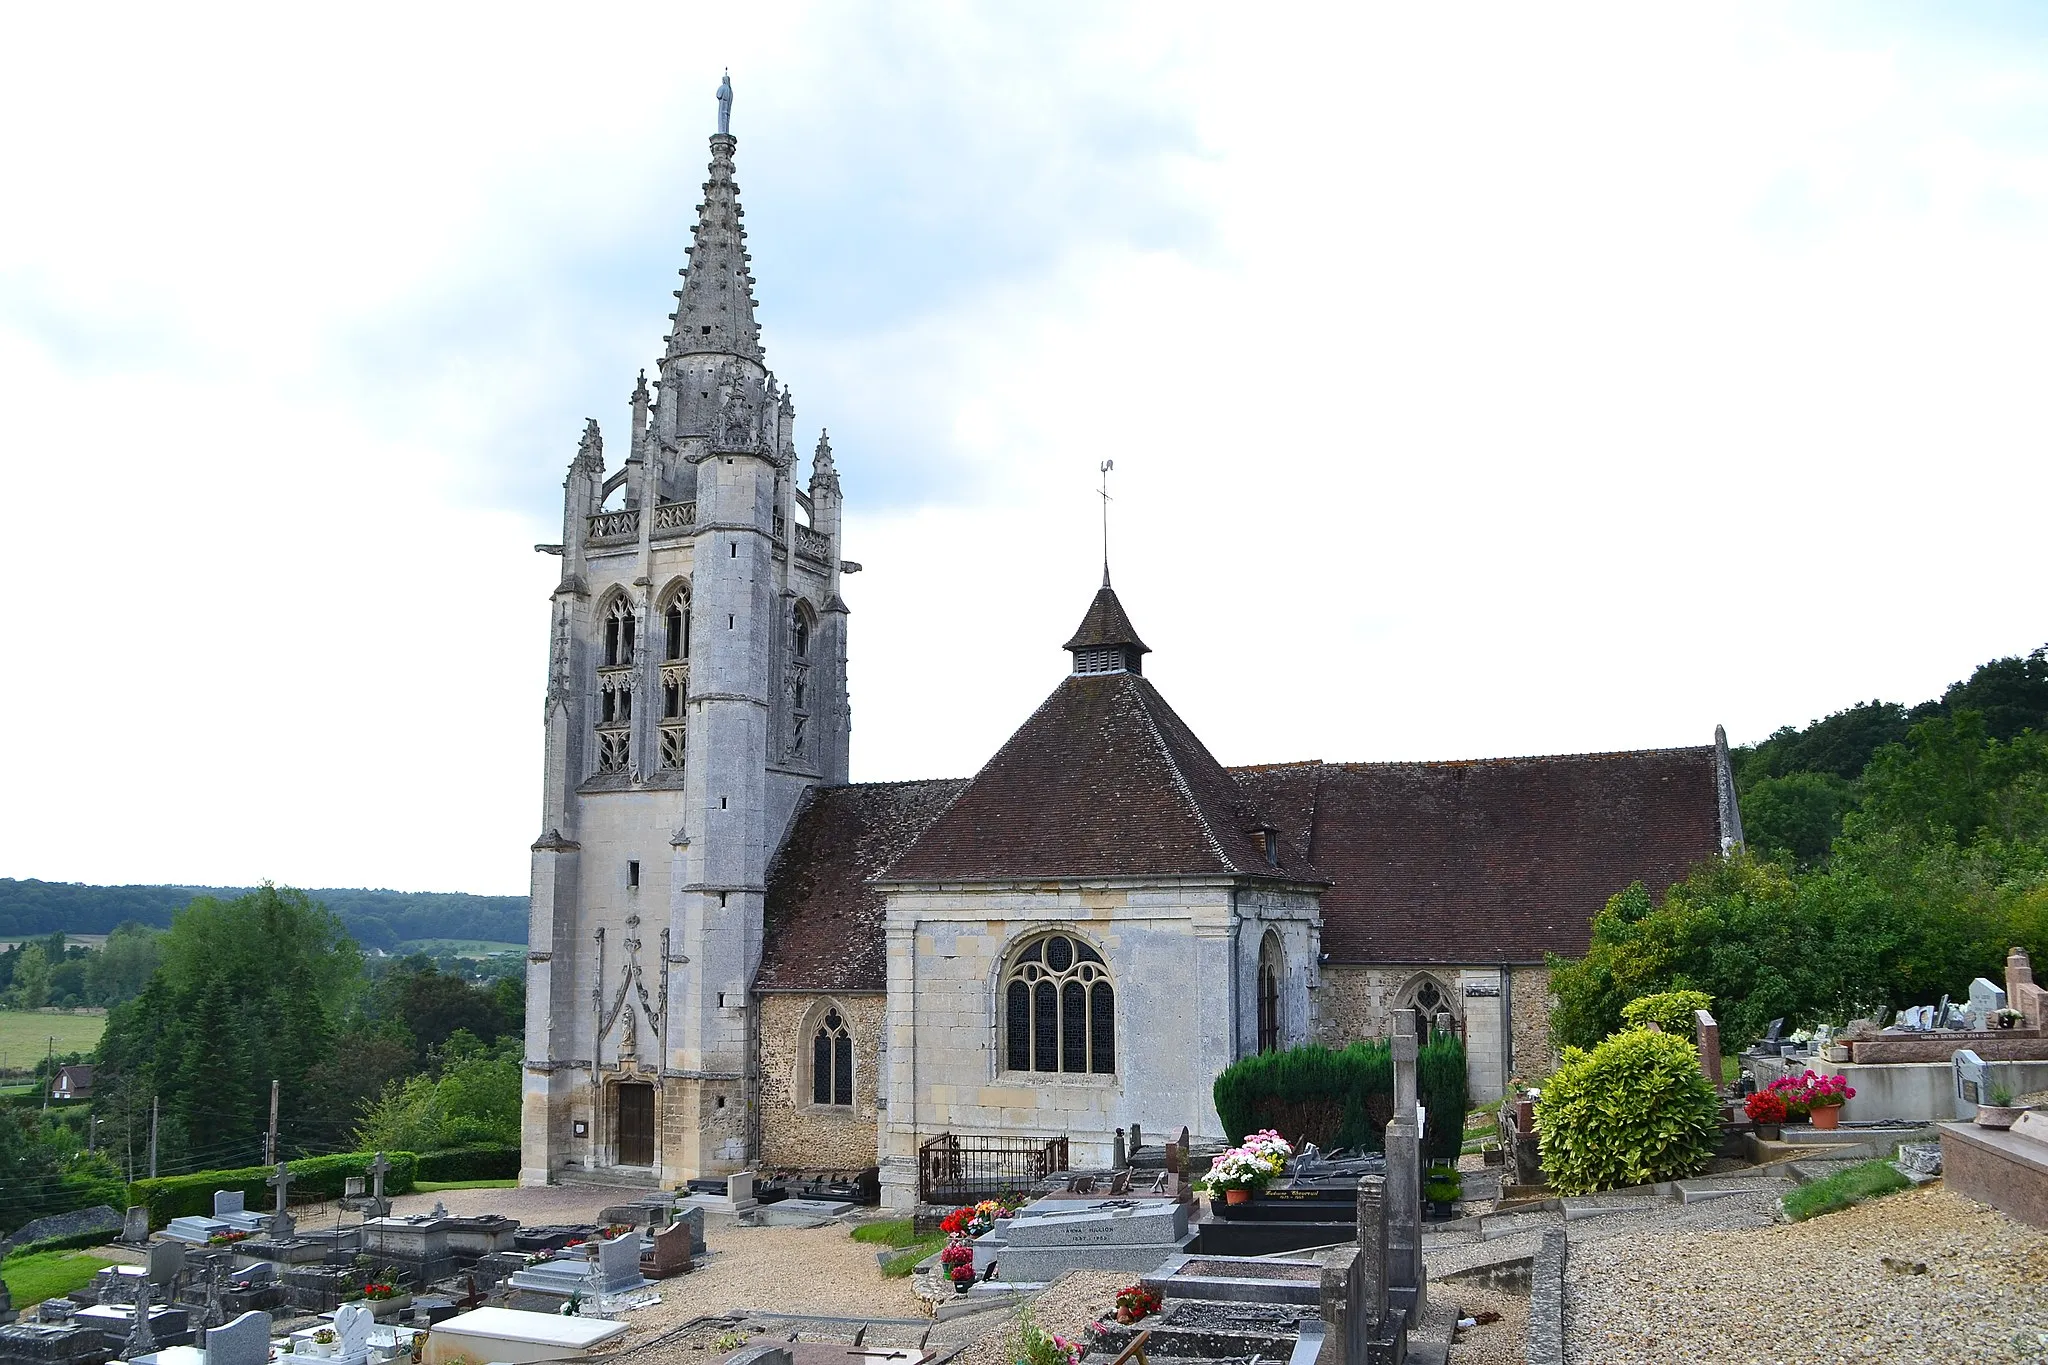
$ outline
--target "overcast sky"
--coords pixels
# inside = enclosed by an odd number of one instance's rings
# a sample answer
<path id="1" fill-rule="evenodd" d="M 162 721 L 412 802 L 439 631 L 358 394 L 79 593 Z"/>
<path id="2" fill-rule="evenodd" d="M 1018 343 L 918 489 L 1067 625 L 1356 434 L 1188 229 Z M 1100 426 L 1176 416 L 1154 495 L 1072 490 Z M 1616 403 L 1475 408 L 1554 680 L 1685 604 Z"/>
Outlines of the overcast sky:
<path id="1" fill-rule="evenodd" d="M 847 495 L 856 780 L 972 774 L 1054 685 L 1099 572 L 1096 464 L 1112 458 L 1114 576 L 1162 691 L 1225 763 L 1492 756 L 1750 740 L 1870 696 L 1920 701 L 1984 660 L 2048 641 L 2043 381 L 2048 369 L 2048 9 L 2038 6 L 1124 6 L 891 4 L 803 7 L 15 6 L 0 23 L 0 556 L 10 594 L 0 701 L 0 877 L 523 891 L 538 820 L 547 615 L 563 473 L 588 415 L 620 452 L 634 372 L 655 361 L 705 168 L 719 74 L 728 65 L 765 344 L 808 433 L 830 427 Z"/>

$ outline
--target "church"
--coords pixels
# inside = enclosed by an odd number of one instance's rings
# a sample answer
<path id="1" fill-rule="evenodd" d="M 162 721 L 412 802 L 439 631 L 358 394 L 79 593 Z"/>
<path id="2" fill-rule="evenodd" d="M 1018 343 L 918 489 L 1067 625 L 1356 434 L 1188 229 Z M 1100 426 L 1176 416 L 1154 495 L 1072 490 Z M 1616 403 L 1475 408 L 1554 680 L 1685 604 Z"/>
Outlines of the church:
<path id="1" fill-rule="evenodd" d="M 597 422 L 587 424 L 565 482 L 561 577 L 552 598 L 541 834 L 533 845 L 521 1179 L 531 1185 L 581 1175 L 668 1185 L 745 1168 L 879 1168 L 885 1203 L 904 1209 L 916 1200 L 919 1148 L 937 1137 L 1067 1139 L 1075 1164 L 1105 1164 L 1119 1127 L 1221 1136 L 1210 1087 L 1224 1066 L 1257 1050 L 1384 1035 L 1402 1007 L 1448 1019 L 1466 1040 L 1474 1104 L 1498 1097 L 1511 1076 L 1549 1070 L 1547 953 L 1582 954 L 1595 910 L 1634 880 L 1659 889 L 1742 840 L 1726 743 L 1617 753 L 1416 763 L 1316 762 L 1224 768 L 1143 674 L 1148 649 L 1106 574 L 1065 648 L 1072 671 L 972 778 L 851 784 L 848 631 L 840 481 L 824 434 L 801 481 L 793 395 L 765 365 L 735 174 L 730 84 L 722 85 L 709 173 L 656 377 L 631 391 L 624 459 L 610 469 Z"/>

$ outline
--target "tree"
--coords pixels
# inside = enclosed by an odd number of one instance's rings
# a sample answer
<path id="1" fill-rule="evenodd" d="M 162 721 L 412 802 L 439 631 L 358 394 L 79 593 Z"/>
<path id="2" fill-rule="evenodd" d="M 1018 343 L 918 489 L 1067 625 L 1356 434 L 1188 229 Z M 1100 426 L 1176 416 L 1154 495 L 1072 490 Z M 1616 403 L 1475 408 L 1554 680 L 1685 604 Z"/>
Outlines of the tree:
<path id="1" fill-rule="evenodd" d="M 88 1003 L 98 1006 L 110 1006 L 133 998 L 141 993 L 161 962 L 162 954 L 159 932 L 132 920 L 115 927 L 102 948 L 87 958 L 85 969 L 85 991 Z"/>
<path id="2" fill-rule="evenodd" d="M 28 1009 L 42 1008 L 48 1002 L 50 986 L 50 966 L 45 946 L 39 941 L 24 945 L 14 963 L 11 991 L 12 1002 L 19 1008 Z"/>
<path id="3" fill-rule="evenodd" d="M 188 1148 L 203 1160 L 250 1160 L 267 1120 L 271 1079 L 279 1081 L 286 1144 L 294 1144 L 294 1122 L 318 1116 L 321 1098 L 309 1086 L 320 1065 L 333 1059 L 338 1025 L 361 992 L 361 956 L 334 916 L 299 892 L 266 887 L 230 902 L 196 898 L 160 937 L 162 965 L 138 997 L 111 1010 L 99 1054 L 112 1077 L 145 1083 L 161 1101 L 166 1152 Z M 315 1132 L 308 1135 L 325 1145 L 332 1138 Z"/>
<path id="4" fill-rule="evenodd" d="M 1811 866 L 1825 858 L 1842 829 L 1844 818 L 1856 806 L 1855 786 L 1830 772 L 1795 771 L 1780 777 L 1759 779 L 1740 800 L 1745 834 L 1752 848 L 1790 861 L 1799 866 Z"/>

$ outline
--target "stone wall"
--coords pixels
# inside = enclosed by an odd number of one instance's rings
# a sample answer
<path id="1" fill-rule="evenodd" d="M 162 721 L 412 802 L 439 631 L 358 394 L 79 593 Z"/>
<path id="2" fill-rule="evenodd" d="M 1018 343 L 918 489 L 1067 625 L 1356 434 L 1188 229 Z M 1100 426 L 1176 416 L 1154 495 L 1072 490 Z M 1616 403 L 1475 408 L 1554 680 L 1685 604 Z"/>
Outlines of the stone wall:
<path id="1" fill-rule="evenodd" d="M 1550 1038 L 1550 1011 L 1552 1000 L 1549 989 L 1549 973 L 1547 967 L 1518 965 L 1511 971 L 1511 1072 L 1525 1081 L 1536 1082 L 1555 1070 L 1555 1057 Z"/>
<path id="2" fill-rule="evenodd" d="M 760 1101 L 761 1163 L 766 1167 L 860 1169 L 877 1163 L 878 1051 L 887 999 L 881 993 L 837 996 L 774 993 L 760 997 L 761 1060 Z M 854 1105 L 849 1109 L 812 1103 L 810 1040 L 820 1018 L 831 1008 L 837 1008 L 852 1034 L 855 1063 Z"/>

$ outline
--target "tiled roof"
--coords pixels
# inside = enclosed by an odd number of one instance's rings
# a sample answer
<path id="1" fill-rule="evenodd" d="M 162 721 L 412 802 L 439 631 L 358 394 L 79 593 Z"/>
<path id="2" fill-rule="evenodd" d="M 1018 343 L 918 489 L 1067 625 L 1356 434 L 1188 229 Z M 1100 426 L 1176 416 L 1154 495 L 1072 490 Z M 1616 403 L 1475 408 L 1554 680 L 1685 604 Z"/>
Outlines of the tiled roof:
<path id="1" fill-rule="evenodd" d="M 888 881 L 939 882 L 1045 877 L 1250 876 L 1323 881 L 1299 856 L 1282 855 L 1280 867 L 1267 865 L 1257 812 L 1244 793 L 1147 680 L 1131 672 L 1068 677 L 984 767 L 958 799 L 885 874 Z"/>
<path id="2" fill-rule="evenodd" d="M 1285 832 L 1294 854 L 1308 858 L 1336 883 L 1322 896 L 1323 948 L 1336 963 L 1540 963 L 1546 951 L 1578 956 L 1588 945 L 1591 918 L 1608 897 L 1638 879 L 1659 894 L 1721 846 L 1714 749 L 1704 746 L 1619 753 L 1427 763 L 1325 764 L 1317 762 L 1235 769 L 1234 776 Z"/>
<path id="3" fill-rule="evenodd" d="M 1130 646 L 1139 654 L 1151 652 L 1139 637 L 1109 583 L 1105 571 L 1105 580 L 1072 638 L 1062 647 L 1070 651 L 1111 646 Z"/>
<path id="4" fill-rule="evenodd" d="M 756 986 L 762 990 L 881 991 L 885 989 L 883 894 L 869 882 L 916 838 L 968 784 L 964 778 L 932 781 L 868 784 L 813 789 L 798 813 L 767 878 L 763 959 Z"/>

